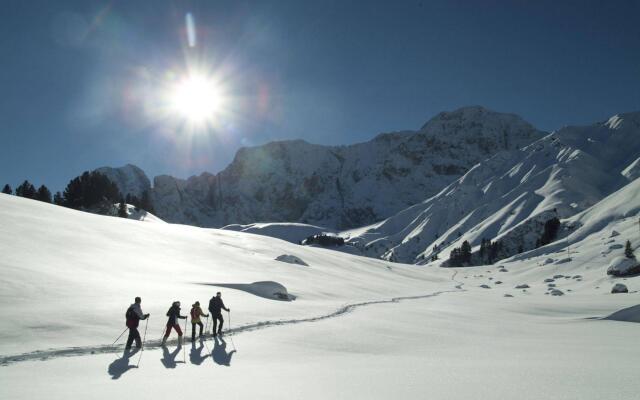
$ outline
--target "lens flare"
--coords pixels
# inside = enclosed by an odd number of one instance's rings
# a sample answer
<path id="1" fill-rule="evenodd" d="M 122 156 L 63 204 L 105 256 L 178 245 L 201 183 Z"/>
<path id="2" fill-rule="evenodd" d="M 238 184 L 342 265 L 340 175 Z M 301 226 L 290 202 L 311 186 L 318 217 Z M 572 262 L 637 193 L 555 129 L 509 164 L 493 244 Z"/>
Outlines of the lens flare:
<path id="1" fill-rule="evenodd" d="M 195 22 L 193 15 L 191 13 L 187 13 L 185 17 L 185 22 L 187 34 L 188 43 L 189 47 L 194 48 L 197 44 L 197 40 Z"/>

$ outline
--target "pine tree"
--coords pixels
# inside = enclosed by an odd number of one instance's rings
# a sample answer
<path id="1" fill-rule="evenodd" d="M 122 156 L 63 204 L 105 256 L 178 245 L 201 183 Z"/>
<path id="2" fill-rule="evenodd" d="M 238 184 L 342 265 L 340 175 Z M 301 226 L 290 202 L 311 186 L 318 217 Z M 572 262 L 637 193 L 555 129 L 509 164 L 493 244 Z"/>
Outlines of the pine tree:
<path id="1" fill-rule="evenodd" d="M 488 246 L 490 243 L 490 241 L 484 238 L 482 238 L 479 252 L 481 260 L 484 262 L 485 255 L 487 254 L 487 250 Z"/>
<path id="2" fill-rule="evenodd" d="M 151 197 L 149 190 L 145 190 L 142 194 L 142 198 L 139 205 L 140 207 L 141 208 L 150 213 L 154 213 L 155 212 L 152 204 Z"/>
<path id="3" fill-rule="evenodd" d="M 449 265 L 452 267 L 461 267 L 462 265 L 461 259 L 460 256 L 460 249 L 458 248 L 453 248 L 453 249 L 450 253 L 449 261 Z"/>
<path id="4" fill-rule="evenodd" d="M 63 192 L 64 202 L 66 206 L 74 209 L 88 209 L 106 201 L 112 204 L 119 201 L 122 197 L 116 185 L 104 175 L 98 172 L 90 172 L 86 171 L 82 175 L 71 180 Z"/>
<path id="5" fill-rule="evenodd" d="M 16 188 L 16 195 L 22 197 L 31 199 L 35 199 L 36 197 L 37 192 L 34 186 L 27 180 L 25 180 L 21 185 Z"/>
<path id="6" fill-rule="evenodd" d="M 7 194 L 13 194 L 13 191 L 10 185 L 8 184 L 7 184 L 3 187 L 2 192 L 2 193 Z"/>
<path id="7" fill-rule="evenodd" d="M 55 193 L 55 194 L 53 197 L 53 203 L 56 205 L 60 206 L 64 206 L 64 199 L 62 193 L 59 191 Z"/>
<path id="8" fill-rule="evenodd" d="M 464 263 L 470 263 L 471 259 L 471 247 L 469 242 L 465 240 L 462 244 L 461 248 L 460 249 L 460 253 L 461 261 Z"/>
<path id="9" fill-rule="evenodd" d="M 38 190 L 36 194 L 36 200 L 38 200 L 44 202 L 51 203 L 52 201 L 52 195 L 50 191 L 45 185 L 41 185 Z"/>
<path id="10" fill-rule="evenodd" d="M 127 206 L 124 198 L 121 198 L 119 205 L 118 212 L 118 217 L 124 218 L 128 218 Z"/>
<path id="11" fill-rule="evenodd" d="M 635 256 L 629 240 L 626 241 L 625 250 L 625 256 L 628 258 L 635 258 Z"/>
<path id="12" fill-rule="evenodd" d="M 557 235 L 558 230 L 560 226 L 560 221 L 556 216 L 546 221 L 544 226 L 544 230 L 541 238 L 540 239 L 540 246 L 546 245 L 554 241 Z"/>

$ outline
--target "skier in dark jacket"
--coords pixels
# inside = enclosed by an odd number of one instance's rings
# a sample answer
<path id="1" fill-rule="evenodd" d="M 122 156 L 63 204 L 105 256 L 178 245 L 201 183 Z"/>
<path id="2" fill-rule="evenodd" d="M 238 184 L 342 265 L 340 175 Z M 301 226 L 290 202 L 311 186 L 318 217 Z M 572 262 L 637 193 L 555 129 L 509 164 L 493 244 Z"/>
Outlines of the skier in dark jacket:
<path id="1" fill-rule="evenodd" d="M 165 334 L 162 341 L 163 347 L 166 343 L 166 341 L 170 334 L 172 328 L 175 329 L 178 334 L 178 344 L 181 345 L 183 333 L 178 323 L 178 319 L 185 319 L 188 317 L 180 315 L 180 302 L 176 300 L 168 311 L 166 315 L 169 317 L 167 322 Z"/>
<path id="2" fill-rule="evenodd" d="M 224 321 L 221 311 L 223 309 L 228 312 L 230 311 L 224 304 L 221 297 L 221 293 L 217 292 L 215 297 L 212 297 L 209 303 L 209 310 L 211 314 L 213 323 L 213 335 L 215 338 L 216 334 L 221 334 Z M 216 331 L 217 323 L 219 321 L 220 324 Z"/>
<path id="3" fill-rule="evenodd" d="M 141 307 L 141 298 L 136 296 L 134 303 L 130 305 L 126 312 L 126 325 L 129 329 L 129 335 L 126 344 L 125 349 L 130 349 L 134 340 L 136 343 L 136 347 L 141 349 L 141 340 L 140 335 L 138 329 L 139 324 L 139 320 L 144 320 L 148 318 L 150 314 L 143 314 Z"/>

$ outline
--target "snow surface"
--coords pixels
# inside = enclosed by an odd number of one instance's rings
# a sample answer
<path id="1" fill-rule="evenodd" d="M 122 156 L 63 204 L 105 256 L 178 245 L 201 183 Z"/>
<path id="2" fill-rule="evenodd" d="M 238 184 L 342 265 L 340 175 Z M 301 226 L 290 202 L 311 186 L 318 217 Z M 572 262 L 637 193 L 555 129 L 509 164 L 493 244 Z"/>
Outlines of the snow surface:
<path id="1" fill-rule="evenodd" d="M 0 195 L 0 316 L 0 399 L 136 398 L 194 398 L 213 393 L 224 398 L 385 399 L 606 399 L 636 399 L 639 388 L 635 373 L 640 348 L 636 345 L 637 329 L 628 310 L 640 303 L 640 280 L 606 276 L 607 261 L 619 254 L 602 255 L 613 229 L 621 234 L 614 241 L 637 235 L 637 218 L 612 218 L 596 213 L 605 226 L 573 242 L 570 262 L 542 264 L 545 259 L 563 259 L 564 249 L 546 245 L 526 258 L 505 260 L 501 265 L 453 269 L 405 265 L 294 244 L 264 236 L 170 224 L 152 224 L 79 212 L 13 196 Z M 224 316 L 231 328 L 224 339 L 158 347 L 167 309 L 173 300 L 204 302 L 218 290 L 233 313 Z M 122 338 L 116 347 L 109 346 L 124 328 L 124 311 L 136 295 L 143 297 L 142 309 L 150 314 L 145 352 L 122 358 Z M 308 269 L 274 260 L 280 254 L 294 254 L 312 265 Z M 280 301 L 257 293 L 285 288 L 296 300 Z M 610 286 L 623 280 L 629 288 L 629 294 L 609 294 Z M 564 296 L 551 296 L 544 280 L 550 278 Z M 622 311 L 622 322 L 611 317 Z M 529 289 L 513 289 L 526 282 Z"/>

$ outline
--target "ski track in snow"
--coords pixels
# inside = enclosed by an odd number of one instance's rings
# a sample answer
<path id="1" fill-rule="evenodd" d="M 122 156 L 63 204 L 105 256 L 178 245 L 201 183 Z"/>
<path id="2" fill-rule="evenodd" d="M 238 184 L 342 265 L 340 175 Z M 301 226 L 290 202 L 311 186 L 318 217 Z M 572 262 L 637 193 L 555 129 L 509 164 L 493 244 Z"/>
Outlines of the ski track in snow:
<path id="1" fill-rule="evenodd" d="M 303 323 L 316 322 L 345 315 L 360 307 L 382 304 L 398 303 L 402 301 L 424 299 L 438 296 L 445 293 L 455 293 L 467 291 L 461 287 L 465 284 L 454 279 L 459 271 L 455 271 L 450 279 L 456 283 L 455 290 L 448 290 L 438 291 L 422 295 L 396 297 L 385 300 L 375 300 L 348 304 L 331 313 L 319 316 L 299 319 L 263 321 L 252 324 L 245 325 L 230 329 L 224 332 L 223 336 L 232 336 L 237 334 L 279 326 Z M 63 357 L 69 357 L 100 354 L 107 354 L 121 349 L 121 345 L 101 345 L 89 347 L 74 347 L 59 349 L 40 350 L 32 352 L 8 356 L 0 356 L 0 366 L 7 366 L 18 362 L 39 360 L 42 361 Z M 161 347 L 161 340 L 145 341 L 144 349 L 156 349 Z M 166 342 L 167 344 L 176 345 L 177 339 Z M 185 334 L 185 343 L 187 342 Z"/>

